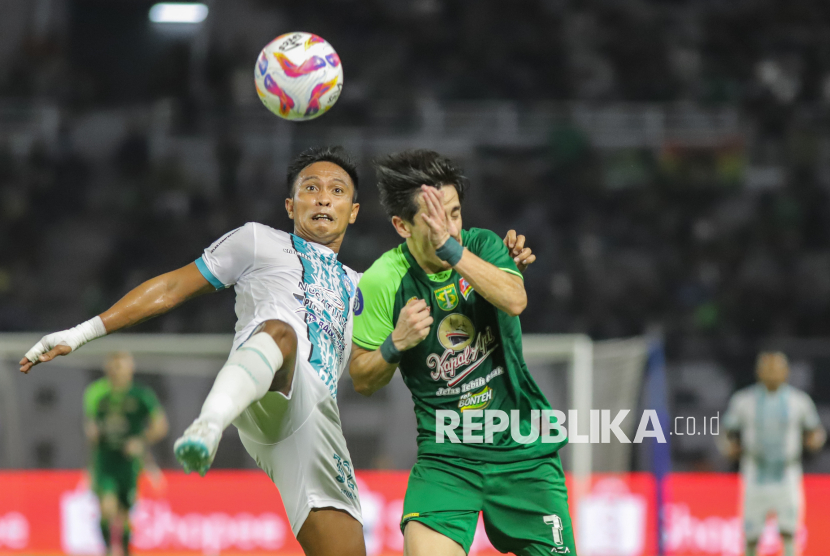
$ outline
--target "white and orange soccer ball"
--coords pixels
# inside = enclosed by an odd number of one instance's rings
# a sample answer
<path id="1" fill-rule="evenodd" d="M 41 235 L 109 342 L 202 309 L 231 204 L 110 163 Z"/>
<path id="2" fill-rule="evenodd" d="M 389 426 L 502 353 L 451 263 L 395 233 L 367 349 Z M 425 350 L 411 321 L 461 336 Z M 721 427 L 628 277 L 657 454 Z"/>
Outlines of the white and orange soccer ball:
<path id="1" fill-rule="evenodd" d="M 343 70 L 339 56 L 328 42 L 316 35 L 304 32 L 295 32 L 279 36 L 267 45 L 260 54 L 255 67 L 255 84 L 259 98 L 270 111 L 283 119 L 299 121 L 309 120 L 319 117 L 331 108 L 340 96 L 343 85 Z"/>

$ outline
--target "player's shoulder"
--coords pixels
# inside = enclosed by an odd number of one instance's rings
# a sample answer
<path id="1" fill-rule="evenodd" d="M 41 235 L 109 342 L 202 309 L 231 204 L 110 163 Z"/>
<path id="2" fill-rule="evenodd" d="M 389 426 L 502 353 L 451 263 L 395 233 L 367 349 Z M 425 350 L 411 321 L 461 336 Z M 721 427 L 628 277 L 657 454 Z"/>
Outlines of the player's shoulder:
<path id="1" fill-rule="evenodd" d="M 383 284 L 394 285 L 396 289 L 402 278 L 409 270 L 409 263 L 405 256 L 401 245 L 382 254 L 363 274 L 360 281 L 361 289 L 366 285 L 370 285 L 375 286 Z"/>
<path id="2" fill-rule="evenodd" d="M 87 385 L 84 391 L 83 400 L 84 413 L 89 418 L 93 418 L 102 399 L 106 398 L 111 391 L 111 387 L 109 381 L 105 378 L 101 378 Z"/>
<path id="3" fill-rule="evenodd" d="M 110 390 L 110 383 L 104 376 L 103 378 L 98 379 L 87 385 L 84 391 L 85 398 L 105 396 Z"/>
<path id="4" fill-rule="evenodd" d="M 265 224 L 257 222 L 249 222 L 241 227 L 246 229 L 255 241 L 271 241 L 289 244 L 291 243 L 291 234 L 282 230 L 279 230 Z"/>
<path id="5" fill-rule="evenodd" d="M 134 382 L 130 391 L 130 395 L 137 398 L 150 407 L 157 405 L 157 397 L 153 389 L 143 384 Z"/>
<path id="6" fill-rule="evenodd" d="M 470 228 L 463 231 L 464 244 L 480 244 L 496 242 L 500 244 L 503 244 L 501 237 L 495 232 L 491 230 L 482 228 Z"/>
<path id="7" fill-rule="evenodd" d="M 789 396 L 801 403 L 808 403 L 812 401 L 810 395 L 806 392 L 792 385 L 785 385 Z"/>
<path id="8" fill-rule="evenodd" d="M 747 403 L 756 398 L 758 394 L 758 384 L 754 384 L 742 388 L 733 393 L 732 400 L 737 403 Z"/>

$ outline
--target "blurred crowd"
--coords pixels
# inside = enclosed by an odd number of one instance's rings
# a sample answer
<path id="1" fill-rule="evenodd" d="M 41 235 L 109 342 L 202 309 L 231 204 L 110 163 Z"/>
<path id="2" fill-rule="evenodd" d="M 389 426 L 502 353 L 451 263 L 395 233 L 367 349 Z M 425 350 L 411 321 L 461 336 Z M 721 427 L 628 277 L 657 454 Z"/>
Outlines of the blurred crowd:
<path id="1" fill-rule="evenodd" d="M 830 335 L 830 129 L 826 107 L 830 102 L 830 4 L 816 0 L 785 2 L 624 2 L 567 0 L 367 2 L 332 0 L 312 3 L 214 2 L 208 26 L 194 36 L 135 31 L 147 27 L 145 6 L 125 2 L 121 7 L 81 0 L 71 3 L 62 33 L 26 38 L 0 76 L 0 101 L 55 102 L 62 112 L 55 140 L 33 142 L 21 150 L 0 133 L 0 330 L 55 329 L 94 315 L 142 280 L 195 259 L 206 245 L 231 228 L 255 218 L 285 229 L 280 184 L 260 184 L 258 173 L 241 171 L 246 155 L 242 142 L 207 121 L 232 121 L 237 110 L 257 102 L 250 81 L 255 52 L 278 30 L 309 29 L 331 40 L 345 62 L 347 86 L 337 108 L 307 129 L 368 123 L 378 100 L 392 106 L 401 133 L 417 123 L 417 102 L 502 99 L 521 105 L 541 101 L 684 103 L 734 107 L 742 115 L 744 133 L 729 143 L 600 150 L 577 125 L 552 126 L 545 146 L 519 151 L 482 147 L 462 161 L 478 177 L 465 214 L 466 224 L 526 233 L 540 260 L 526 277 L 531 301 L 523 322 L 526 332 L 588 332 L 599 338 L 639 334 L 658 326 L 671 338 L 697 336 L 747 344 L 770 335 Z M 210 136 L 219 189 L 205 192 L 175 157 L 152 157 L 147 127 L 136 126 L 95 158 L 80 153 L 73 144 L 75 116 L 114 106 L 155 103 L 162 98 L 175 105 L 177 134 Z M 368 161 L 362 160 L 364 210 L 342 257 L 360 271 L 397 240 L 378 206 Z M 200 302 L 144 328 L 177 331 L 230 331 L 234 321 L 229 294 L 223 296 L 224 311 Z"/>

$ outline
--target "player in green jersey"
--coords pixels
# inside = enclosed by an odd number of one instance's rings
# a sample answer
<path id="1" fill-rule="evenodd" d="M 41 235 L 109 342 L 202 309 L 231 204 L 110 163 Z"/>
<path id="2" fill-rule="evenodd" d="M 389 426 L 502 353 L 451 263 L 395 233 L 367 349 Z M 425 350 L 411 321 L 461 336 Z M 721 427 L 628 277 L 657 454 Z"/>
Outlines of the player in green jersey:
<path id="1" fill-rule="evenodd" d="M 409 479 L 402 521 L 406 556 L 456 556 L 469 552 L 481 511 L 488 536 L 498 550 L 523 555 L 575 554 L 564 476 L 558 454 L 566 438 L 538 433 L 551 428 L 537 417 L 551 407 L 530 374 L 523 359 L 521 331 L 518 315 L 526 308 L 527 298 L 517 262 L 495 233 L 481 229 L 462 230 L 461 206 L 468 180 L 451 161 L 431 151 L 409 151 L 387 157 L 377 164 L 380 199 L 404 243 L 379 258 L 362 277 L 358 288 L 363 304 L 355 309 L 354 344 L 350 370 L 357 391 L 368 396 L 388 383 L 398 367 L 413 399 L 418 428 L 418 457 Z M 452 424 L 464 423 L 457 433 L 447 428 L 447 417 Z"/>
<path id="2" fill-rule="evenodd" d="M 101 516 L 101 529 L 107 549 L 107 555 L 111 553 L 111 532 L 120 529 L 123 554 L 128 554 L 130 534 L 128 513 L 135 500 L 138 475 L 148 446 L 160 440 L 167 434 L 168 424 L 164 413 L 154 393 L 150 389 L 133 383 L 134 361 L 130 353 L 121 352 L 110 355 L 105 365 L 105 376 L 89 385 L 84 394 L 85 432 L 91 447 L 91 472 L 94 490 L 99 499 Z"/>

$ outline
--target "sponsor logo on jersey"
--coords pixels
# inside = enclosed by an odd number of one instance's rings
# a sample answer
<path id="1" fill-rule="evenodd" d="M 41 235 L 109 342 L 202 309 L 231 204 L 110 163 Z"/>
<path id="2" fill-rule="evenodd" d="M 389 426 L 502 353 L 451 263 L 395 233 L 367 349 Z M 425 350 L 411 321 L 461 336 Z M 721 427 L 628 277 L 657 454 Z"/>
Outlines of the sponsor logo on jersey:
<path id="1" fill-rule="evenodd" d="M 473 289 L 471 285 L 467 281 L 465 278 L 461 277 L 459 281 L 459 289 L 464 299 L 466 300 Z"/>
<path id="2" fill-rule="evenodd" d="M 455 284 L 453 283 L 438 289 L 434 291 L 436 299 L 440 308 L 445 311 L 452 311 L 458 304 L 458 296 Z"/>
<path id="3" fill-rule="evenodd" d="M 358 286 L 354 307 L 354 315 L 359 316 L 363 311 L 364 306 L 364 302 L 362 292 Z"/>
<path id="4" fill-rule="evenodd" d="M 465 315 L 453 314 L 445 318 L 439 326 L 438 335 L 439 340 L 446 349 L 442 355 L 432 353 L 426 358 L 427 367 L 434 370 L 429 374 L 434 381 L 445 380 L 448 387 L 454 387 L 458 385 L 482 364 L 497 347 L 496 338 L 489 326 L 477 335 L 473 325 Z"/>
<path id="5" fill-rule="evenodd" d="M 504 374 L 504 370 L 503 367 L 499 366 L 490 371 L 485 377 L 479 377 L 461 385 L 461 387 L 452 387 L 440 388 L 436 391 L 435 395 L 439 397 L 446 396 L 458 395 L 462 393 L 466 393 L 484 386 L 496 377 Z"/>
<path id="6" fill-rule="evenodd" d="M 461 389 L 457 387 L 451 388 L 439 388 L 436 392 L 436 396 L 440 397 L 441 396 L 446 396 L 457 395 L 461 393 Z"/>
<path id="7" fill-rule="evenodd" d="M 355 498 L 356 484 L 351 464 L 349 461 L 342 458 L 338 454 L 333 454 L 333 457 L 336 463 L 337 471 L 336 481 L 349 489 L 341 488 L 341 492 L 351 500 Z"/>
<path id="8" fill-rule="evenodd" d="M 471 344 L 475 336 L 475 329 L 471 320 L 466 315 L 455 313 L 444 318 L 439 325 L 437 332 L 438 340 L 445 349 L 452 350 L 457 352 L 462 350 Z"/>
<path id="9" fill-rule="evenodd" d="M 462 395 L 458 403 L 458 406 L 461 412 L 468 410 L 479 410 L 484 409 L 489 406 L 492 401 L 494 393 L 494 390 L 488 386 L 486 386 L 481 390 L 474 393 L 469 393 Z"/>

